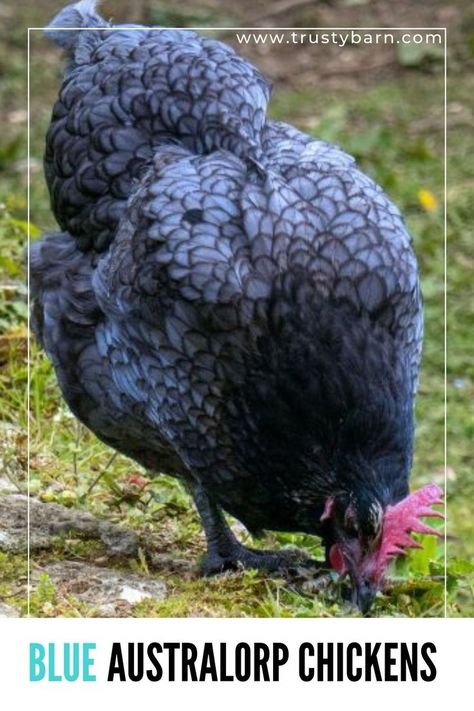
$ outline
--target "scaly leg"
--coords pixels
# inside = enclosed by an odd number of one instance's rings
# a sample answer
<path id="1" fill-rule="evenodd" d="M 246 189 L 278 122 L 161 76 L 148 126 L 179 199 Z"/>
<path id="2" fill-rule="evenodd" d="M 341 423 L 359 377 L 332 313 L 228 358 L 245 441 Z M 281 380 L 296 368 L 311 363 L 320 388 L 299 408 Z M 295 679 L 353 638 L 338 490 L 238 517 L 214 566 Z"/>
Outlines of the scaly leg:
<path id="1" fill-rule="evenodd" d="M 322 565 L 308 557 L 301 551 L 286 551 L 278 552 L 266 550 L 256 550 L 245 547 L 236 537 L 226 522 L 222 511 L 199 484 L 192 484 L 190 488 L 194 501 L 202 522 L 208 545 L 207 553 L 201 565 L 201 570 L 204 575 L 208 576 L 228 570 L 234 570 L 241 567 L 258 569 L 268 572 L 288 572 L 301 566 L 308 567 L 318 567 Z"/>

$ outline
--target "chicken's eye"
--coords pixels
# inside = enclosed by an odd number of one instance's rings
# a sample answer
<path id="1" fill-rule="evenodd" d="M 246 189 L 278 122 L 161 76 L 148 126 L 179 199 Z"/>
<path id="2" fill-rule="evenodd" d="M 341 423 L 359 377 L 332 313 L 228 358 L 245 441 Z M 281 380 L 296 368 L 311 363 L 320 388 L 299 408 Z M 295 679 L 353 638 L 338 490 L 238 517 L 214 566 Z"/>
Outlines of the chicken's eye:
<path id="1" fill-rule="evenodd" d="M 354 539 L 359 537 L 359 528 L 356 521 L 355 522 L 352 518 L 348 519 L 346 518 L 344 527 L 345 531 L 346 537 Z"/>
<path id="2" fill-rule="evenodd" d="M 355 509 L 353 505 L 350 503 L 345 512 L 344 517 L 344 528 L 347 536 L 352 538 L 356 538 L 359 534 L 359 528 L 356 515 Z"/>

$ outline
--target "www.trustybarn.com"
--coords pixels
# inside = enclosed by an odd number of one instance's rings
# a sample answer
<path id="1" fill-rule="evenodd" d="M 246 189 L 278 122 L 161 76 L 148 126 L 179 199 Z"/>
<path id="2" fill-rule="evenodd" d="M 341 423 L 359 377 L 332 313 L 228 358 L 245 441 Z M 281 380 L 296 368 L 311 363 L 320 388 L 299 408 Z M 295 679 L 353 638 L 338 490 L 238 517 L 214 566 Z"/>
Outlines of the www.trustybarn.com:
<path id="1" fill-rule="evenodd" d="M 242 44 L 264 44 L 269 43 L 275 45 L 302 44 L 325 45 L 331 44 L 341 47 L 346 45 L 401 44 L 427 44 L 443 46 L 444 36 L 442 32 L 369 32 L 352 30 L 345 32 L 336 31 L 322 32 L 317 31 L 303 32 L 295 31 L 263 33 L 236 33 L 237 43 Z"/>

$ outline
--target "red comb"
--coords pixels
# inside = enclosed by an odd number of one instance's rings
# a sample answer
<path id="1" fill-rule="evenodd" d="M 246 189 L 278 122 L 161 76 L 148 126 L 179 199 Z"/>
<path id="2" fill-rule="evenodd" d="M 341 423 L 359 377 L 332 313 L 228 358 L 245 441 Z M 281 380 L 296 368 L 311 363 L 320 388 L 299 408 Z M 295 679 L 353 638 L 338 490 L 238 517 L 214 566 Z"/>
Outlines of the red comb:
<path id="1" fill-rule="evenodd" d="M 440 487 L 435 484 L 429 484 L 411 493 L 396 505 L 387 507 L 384 516 L 382 540 L 377 557 L 377 568 L 382 575 L 388 561 L 397 555 L 404 554 L 407 548 L 418 548 L 422 546 L 411 538 L 410 533 L 415 532 L 441 536 L 439 531 L 424 523 L 420 519 L 424 517 L 431 517 L 444 518 L 443 512 L 432 510 L 431 506 L 443 503 L 442 498 L 443 493 Z"/>

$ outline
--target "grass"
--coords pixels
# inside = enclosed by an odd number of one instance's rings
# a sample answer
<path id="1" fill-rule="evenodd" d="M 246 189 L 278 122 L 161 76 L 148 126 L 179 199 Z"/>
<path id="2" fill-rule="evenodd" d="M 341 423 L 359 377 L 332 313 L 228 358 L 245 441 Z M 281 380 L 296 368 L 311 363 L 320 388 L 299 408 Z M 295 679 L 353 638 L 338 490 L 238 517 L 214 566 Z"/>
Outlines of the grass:
<path id="1" fill-rule="evenodd" d="M 444 270 L 443 173 L 443 81 L 436 67 L 431 73 L 407 72 L 363 91 L 317 90 L 295 92 L 279 87 L 272 105 L 273 116 L 292 122 L 319 137 L 338 143 L 386 188 L 406 216 L 419 260 L 425 303 L 426 330 L 422 376 L 417 404 L 417 432 L 413 485 L 444 480 Z M 114 454 L 74 420 L 61 399 L 50 363 L 32 342 L 31 347 L 31 492 L 44 500 L 84 509 L 147 534 L 158 552 L 172 559 L 194 561 L 205 549 L 199 522 L 187 496 L 175 481 L 164 477 L 151 482 L 135 463 Z M 474 376 L 470 345 L 474 324 L 472 281 L 474 253 L 470 231 L 474 216 L 471 162 L 474 149 L 470 105 L 474 84 L 473 77 L 455 77 L 450 86 L 448 113 L 451 122 L 448 200 L 449 204 L 448 378 L 449 422 L 448 614 L 456 616 L 474 614 L 474 526 L 471 503 L 474 492 L 471 448 L 474 420 L 468 405 L 474 397 Z M 22 255 L 25 243 L 25 142 L 23 37 L 13 33 L 10 46 L 0 50 L 0 64 L 8 69 L 0 81 L 3 127 L 0 160 L 0 393 L 3 472 L 23 490 L 26 486 L 26 293 L 22 273 Z M 131 607 L 127 614 L 138 616 L 347 616 L 336 579 L 329 580 L 327 589 L 316 595 L 303 586 L 245 571 L 202 581 L 190 565 L 180 572 L 165 563 L 152 570 L 140 559 L 119 561 L 117 565 L 164 579 L 170 593 L 164 601 L 147 600 Z M 393 569 L 390 593 L 375 600 L 374 616 L 439 616 L 444 614 L 443 548 L 426 536 L 421 551 L 412 552 Z M 56 54 L 35 39 L 33 43 L 32 88 L 32 132 L 33 180 L 31 190 L 32 238 L 53 225 L 40 167 L 44 131 L 58 79 Z M 41 616 L 95 615 L 97 611 L 63 593 L 43 574 L 33 592 L 32 613 Z M 25 613 L 26 560 L 23 554 L 0 554 L 0 597 Z M 93 562 L 104 557 L 100 545 L 58 538 L 52 551 L 33 555 L 34 570 L 61 558 Z M 298 545 L 314 555 L 321 552 L 317 538 L 275 533 L 264 543 L 277 546 Z"/>

